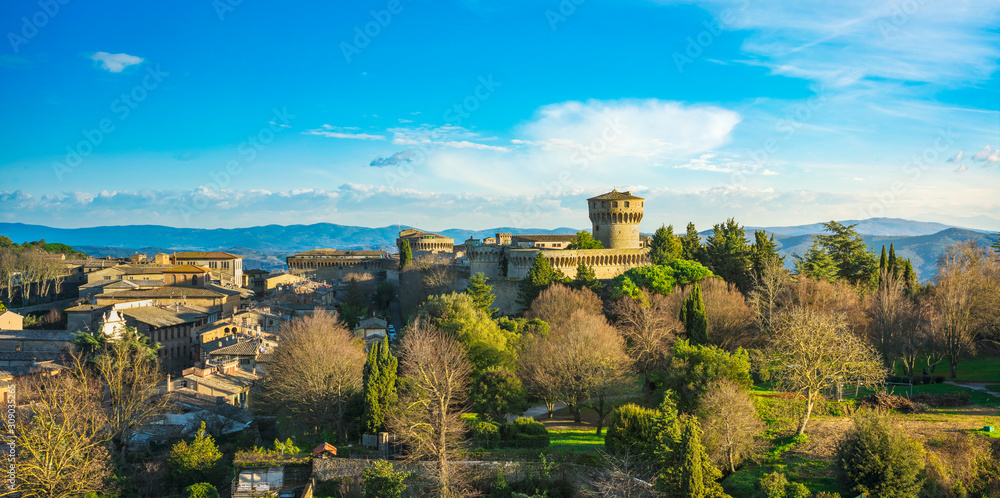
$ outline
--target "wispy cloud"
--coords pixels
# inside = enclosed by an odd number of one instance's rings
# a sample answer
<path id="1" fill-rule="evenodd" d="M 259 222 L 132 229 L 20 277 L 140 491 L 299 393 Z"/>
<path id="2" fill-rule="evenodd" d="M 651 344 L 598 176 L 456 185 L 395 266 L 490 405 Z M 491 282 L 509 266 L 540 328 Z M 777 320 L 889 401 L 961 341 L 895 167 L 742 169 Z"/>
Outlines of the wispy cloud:
<path id="1" fill-rule="evenodd" d="M 123 53 L 113 54 L 105 52 L 97 52 L 91 55 L 91 59 L 100 63 L 101 68 L 113 73 L 120 73 L 126 68 L 130 66 L 139 64 L 143 62 L 143 58 Z"/>
<path id="2" fill-rule="evenodd" d="M 331 138 L 347 139 L 366 140 L 382 140 L 387 139 L 385 135 L 366 133 L 359 132 L 357 127 L 336 127 L 325 123 L 321 128 L 313 129 L 302 132 L 303 134 L 321 136 Z"/>
<path id="3" fill-rule="evenodd" d="M 983 149 L 972 156 L 972 159 L 977 162 L 984 162 L 987 166 L 991 166 L 1000 162 L 1000 148 L 994 149 L 990 145 L 986 145 Z"/>

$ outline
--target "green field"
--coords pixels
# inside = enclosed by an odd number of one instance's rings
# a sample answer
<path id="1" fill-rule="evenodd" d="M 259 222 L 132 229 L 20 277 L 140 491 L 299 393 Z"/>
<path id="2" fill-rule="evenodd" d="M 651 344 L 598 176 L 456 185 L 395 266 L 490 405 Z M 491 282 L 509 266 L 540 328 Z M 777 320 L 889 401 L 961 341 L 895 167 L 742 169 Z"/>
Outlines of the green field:
<path id="1" fill-rule="evenodd" d="M 597 436 L 594 429 L 583 430 L 577 429 L 549 429 L 550 441 L 550 445 L 547 450 L 586 454 L 598 454 L 599 450 L 603 450 L 604 446 L 604 436 Z"/>
<path id="2" fill-rule="evenodd" d="M 1000 382 L 1000 357 L 982 355 L 978 356 L 960 359 L 957 369 L 957 377 L 952 380 L 949 363 L 945 360 L 937 365 L 931 376 L 944 376 L 948 381 L 961 382 Z M 922 360 L 918 360 L 916 369 L 918 374 L 922 371 L 921 365 L 926 363 Z M 906 375 L 900 364 L 896 369 L 896 375 Z"/>

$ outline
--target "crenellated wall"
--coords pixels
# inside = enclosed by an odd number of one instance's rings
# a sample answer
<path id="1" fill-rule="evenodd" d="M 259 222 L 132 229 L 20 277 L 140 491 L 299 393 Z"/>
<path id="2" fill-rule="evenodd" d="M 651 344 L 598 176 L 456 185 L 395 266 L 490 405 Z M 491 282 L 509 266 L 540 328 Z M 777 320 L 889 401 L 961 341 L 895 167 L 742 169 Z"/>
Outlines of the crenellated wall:
<path id="1" fill-rule="evenodd" d="M 575 278 L 577 267 L 581 262 L 593 268 L 598 279 L 611 279 L 632 268 L 651 264 L 649 256 L 649 249 L 614 249 L 568 250 L 513 249 L 506 246 L 478 246 L 470 248 L 467 254 L 470 260 L 470 274 L 482 273 L 490 279 L 506 278 L 523 279 L 532 265 L 536 256 L 540 252 L 548 259 L 551 265 L 564 273 L 569 278 Z M 501 274 L 501 263 L 505 259 L 507 264 L 507 275 Z"/>

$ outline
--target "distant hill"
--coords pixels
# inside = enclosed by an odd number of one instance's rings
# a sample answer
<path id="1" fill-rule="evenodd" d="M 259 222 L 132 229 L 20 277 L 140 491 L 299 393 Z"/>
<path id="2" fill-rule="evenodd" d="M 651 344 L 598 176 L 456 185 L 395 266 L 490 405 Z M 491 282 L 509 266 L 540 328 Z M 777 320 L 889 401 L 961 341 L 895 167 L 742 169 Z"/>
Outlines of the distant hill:
<path id="1" fill-rule="evenodd" d="M 152 225 L 110 226 L 70 229 L 15 223 L 0 223 L 0 233 L 17 242 L 45 239 L 64 243 L 93 256 L 125 256 L 137 253 L 151 254 L 183 250 L 225 250 L 245 255 L 247 268 L 262 268 L 271 270 L 283 268 L 285 255 L 316 248 L 396 250 L 395 239 L 400 227 L 396 225 L 376 228 L 349 226 L 324 223 L 309 225 L 271 225 L 233 229 L 192 229 Z M 928 222 L 889 218 L 874 218 L 867 220 L 844 220 L 844 224 L 858 224 L 856 229 L 876 253 L 883 244 L 895 243 L 897 255 L 911 259 L 920 279 L 926 281 L 933 277 L 937 260 L 947 246 L 961 240 L 972 239 L 987 245 L 996 238 L 993 233 Z M 804 254 L 811 244 L 812 235 L 824 232 L 821 223 L 805 225 L 780 227 L 746 227 L 748 237 L 758 228 L 774 234 L 783 254 L 791 261 L 791 253 Z M 483 238 L 502 232 L 514 233 L 571 234 L 583 228 L 534 229 L 501 227 L 481 230 L 449 229 L 435 232 L 453 238 L 458 244 L 470 237 Z M 712 233 L 707 229 L 702 235 Z"/>

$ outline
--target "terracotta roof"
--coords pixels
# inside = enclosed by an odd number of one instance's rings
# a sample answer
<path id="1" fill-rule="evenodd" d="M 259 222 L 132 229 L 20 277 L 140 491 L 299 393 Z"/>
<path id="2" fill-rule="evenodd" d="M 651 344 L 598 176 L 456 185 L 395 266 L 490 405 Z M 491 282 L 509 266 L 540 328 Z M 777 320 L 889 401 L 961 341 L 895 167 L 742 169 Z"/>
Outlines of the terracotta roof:
<path id="1" fill-rule="evenodd" d="M 165 270 L 170 268 L 174 265 L 164 265 L 151 264 L 147 265 L 143 265 L 127 266 L 117 267 L 126 274 L 148 274 L 161 273 Z"/>
<path id="2" fill-rule="evenodd" d="M 211 271 L 196 265 L 186 265 L 179 265 L 166 269 L 162 270 L 162 273 L 208 273 Z"/>
<path id="3" fill-rule="evenodd" d="M 386 251 L 374 250 L 346 250 L 324 249 L 316 249 L 298 253 L 292 257 L 305 256 L 361 256 L 380 257 L 389 255 Z"/>
<path id="4" fill-rule="evenodd" d="M 616 190 L 611 190 L 613 191 L 588 199 L 588 201 L 593 200 L 643 200 L 643 198 L 636 196 L 632 195 L 630 191 L 620 192 Z"/>
<path id="5" fill-rule="evenodd" d="M 123 291 L 105 294 L 100 294 L 95 298 L 126 298 L 145 299 L 195 297 L 220 298 L 224 298 L 226 294 L 203 288 L 195 287 L 160 287 L 153 289 L 145 290 Z"/>
<path id="6" fill-rule="evenodd" d="M 91 304 L 82 304 L 69 308 L 64 311 L 69 312 L 88 312 L 111 307 L 108 305 L 104 305 L 100 306 Z"/>
<path id="7" fill-rule="evenodd" d="M 205 252 L 177 252 L 172 256 L 178 259 L 238 259 L 243 257 L 241 256 L 230 253 L 218 251 L 207 251 Z"/>
<path id="8" fill-rule="evenodd" d="M 235 344 L 217 349 L 209 353 L 210 356 L 254 356 L 259 353 L 261 341 L 257 340 L 251 340 L 247 341 L 242 341 Z"/>
<path id="9" fill-rule="evenodd" d="M 75 338 L 75 333 L 65 330 L 49 330 L 30 329 L 26 330 L 6 330 L 0 331 L 0 341 L 5 340 L 24 340 L 43 341 L 72 342 Z"/>
<path id="10" fill-rule="evenodd" d="M 337 447 L 325 442 L 312 450 L 312 454 L 315 458 L 324 453 L 329 453 L 333 455 L 337 455 Z"/>
<path id="11" fill-rule="evenodd" d="M 197 320 L 199 316 L 192 313 L 178 313 L 174 311 L 154 306 L 144 306 L 142 307 L 126 309 L 119 311 L 123 314 L 140 322 L 159 328 L 193 322 Z"/>
<path id="12" fill-rule="evenodd" d="M 536 235 L 530 234 L 525 234 L 523 235 L 516 235 L 512 236 L 512 240 L 520 240 L 538 242 L 572 242 L 576 238 L 576 234 L 567 234 L 563 235 L 553 234 L 540 234 Z"/>
<path id="13" fill-rule="evenodd" d="M 355 329 L 355 330 L 362 329 L 366 329 L 387 328 L 387 321 L 385 320 L 373 317 L 370 317 L 359 322 Z"/>

